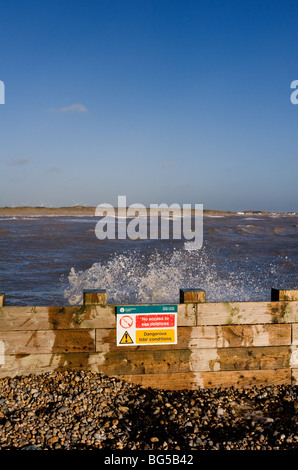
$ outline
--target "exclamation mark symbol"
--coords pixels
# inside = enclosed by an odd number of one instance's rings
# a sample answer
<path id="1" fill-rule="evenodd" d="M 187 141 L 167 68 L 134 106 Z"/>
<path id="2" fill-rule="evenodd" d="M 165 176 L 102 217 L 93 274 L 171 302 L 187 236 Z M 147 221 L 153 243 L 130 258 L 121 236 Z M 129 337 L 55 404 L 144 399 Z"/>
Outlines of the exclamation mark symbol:
<path id="1" fill-rule="evenodd" d="M 126 331 L 123 336 L 120 342 L 120 344 L 133 344 L 133 342 L 130 336 L 127 331 Z"/>

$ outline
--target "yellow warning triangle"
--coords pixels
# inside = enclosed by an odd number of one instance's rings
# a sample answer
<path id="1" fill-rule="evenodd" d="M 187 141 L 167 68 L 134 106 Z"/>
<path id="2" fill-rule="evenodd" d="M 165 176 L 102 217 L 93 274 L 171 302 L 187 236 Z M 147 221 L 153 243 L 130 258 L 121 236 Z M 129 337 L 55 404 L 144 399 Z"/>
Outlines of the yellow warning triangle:
<path id="1" fill-rule="evenodd" d="M 133 344 L 133 341 L 127 331 L 126 331 L 123 336 L 122 339 L 121 339 L 119 344 Z"/>

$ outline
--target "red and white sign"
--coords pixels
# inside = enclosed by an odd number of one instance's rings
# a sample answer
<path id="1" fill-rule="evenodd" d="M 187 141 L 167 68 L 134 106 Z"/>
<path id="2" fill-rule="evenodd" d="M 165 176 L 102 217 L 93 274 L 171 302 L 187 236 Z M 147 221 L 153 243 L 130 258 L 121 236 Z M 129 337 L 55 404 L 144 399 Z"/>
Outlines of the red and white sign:
<path id="1" fill-rule="evenodd" d="M 131 316 L 125 315 L 120 318 L 120 323 L 121 327 L 125 329 L 130 328 L 133 324 L 133 318 Z"/>
<path id="2" fill-rule="evenodd" d="M 174 327 L 175 325 L 175 321 L 176 315 L 174 314 L 157 314 L 151 315 L 145 314 L 147 315 L 136 315 L 136 328 L 159 328 Z"/>

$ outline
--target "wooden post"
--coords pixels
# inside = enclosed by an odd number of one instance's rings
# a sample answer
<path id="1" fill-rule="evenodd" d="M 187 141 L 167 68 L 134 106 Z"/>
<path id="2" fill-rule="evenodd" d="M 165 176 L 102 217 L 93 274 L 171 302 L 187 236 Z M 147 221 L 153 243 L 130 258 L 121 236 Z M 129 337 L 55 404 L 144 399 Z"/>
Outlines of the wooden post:
<path id="1" fill-rule="evenodd" d="M 97 305 L 95 304 L 106 305 L 107 303 L 107 297 L 106 290 L 95 289 L 91 290 L 85 290 L 83 291 L 84 305 Z"/>
<path id="2" fill-rule="evenodd" d="M 0 294 L 0 307 L 3 307 L 5 303 L 5 294 Z"/>
<path id="3" fill-rule="evenodd" d="M 206 301 L 206 294 L 204 290 L 200 289 L 180 289 L 180 303 L 201 303 Z"/>
<path id="4" fill-rule="evenodd" d="M 297 301 L 298 299 L 298 289 L 281 289 L 283 290 L 271 288 L 271 301 Z"/>

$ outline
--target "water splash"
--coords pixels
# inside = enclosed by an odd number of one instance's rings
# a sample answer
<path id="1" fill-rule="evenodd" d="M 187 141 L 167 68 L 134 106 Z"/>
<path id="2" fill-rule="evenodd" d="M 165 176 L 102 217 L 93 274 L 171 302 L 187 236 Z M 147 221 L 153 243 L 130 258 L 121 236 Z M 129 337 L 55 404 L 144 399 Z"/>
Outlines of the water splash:
<path id="1" fill-rule="evenodd" d="M 133 250 L 126 253 L 116 254 L 107 261 L 94 263 L 89 269 L 77 271 L 72 267 L 67 279 L 68 283 L 64 290 L 64 296 L 71 305 L 83 303 L 83 289 L 106 289 L 109 304 L 140 303 L 179 303 L 179 288 L 200 288 L 206 290 L 206 298 L 208 302 L 223 301 L 238 301 L 259 300 L 264 295 L 264 291 L 267 287 L 266 283 L 260 284 L 260 277 L 255 275 L 258 269 L 254 268 L 253 272 L 249 271 L 246 260 L 242 260 L 242 266 L 232 265 L 223 267 L 217 256 L 211 255 L 206 246 L 200 250 L 189 252 L 183 249 L 176 249 L 161 253 L 156 250 L 145 254 L 141 251 Z"/>

